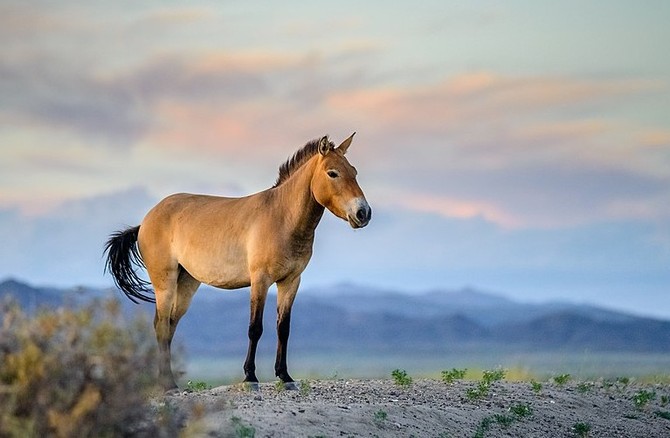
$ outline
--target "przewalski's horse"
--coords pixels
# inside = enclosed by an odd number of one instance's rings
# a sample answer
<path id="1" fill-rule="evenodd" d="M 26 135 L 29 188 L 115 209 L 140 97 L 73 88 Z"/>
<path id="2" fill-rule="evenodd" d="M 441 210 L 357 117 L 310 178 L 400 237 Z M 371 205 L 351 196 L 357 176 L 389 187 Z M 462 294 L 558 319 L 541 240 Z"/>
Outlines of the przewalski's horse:
<path id="1" fill-rule="evenodd" d="M 225 289 L 233 289 L 251 286 L 250 303 L 249 345 L 244 367 L 245 381 L 257 385 L 255 361 L 257 344 L 263 332 L 262 317 L 268 289 L 273 283 L 277 284 L 277 325 L 278 339 L 275 372 L 288 388 L 296 388 L 287 369 L 287 344 L 289 336 L 291 311 L 302 273 L 311 258 L 315 231 L 326 208 L 355 228 L 365 227 L 371 219 L 371 210 L 356 180 L 357 170 L 344 158 L 354 134 L 336 148 L 327 136 L 308 143 L 280 167 L 278 179 L 272 188 L 246 197 L 232 198 L 190 194 L 177 194 L 167 197 L 150 210 L 140 225 L 111 234 L 105 248 L 107 253 L 106 268 L 113 275 L 116 285 L 133 301 L 142 300 L 156 303 L 154 325 L 159 348 L 159 377 L 166 390 L 177 388 L 171 368 L 170 346 L 178 323 L 189 307 L 192 298 L 201 283 Z M 145 266 L 153 288 L 153 298 L 149 284 L 137 275 L 133 266 Z"/>

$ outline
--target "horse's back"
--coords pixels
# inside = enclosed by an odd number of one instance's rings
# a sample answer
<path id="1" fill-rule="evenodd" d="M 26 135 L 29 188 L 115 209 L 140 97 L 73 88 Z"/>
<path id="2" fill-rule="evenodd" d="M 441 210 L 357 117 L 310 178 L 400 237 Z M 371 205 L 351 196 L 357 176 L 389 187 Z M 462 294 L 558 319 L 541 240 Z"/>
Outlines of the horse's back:
<path id="1" fill-rule="evenodd" d="M 210 285 L 227 288 L 236 288 L 248 285 L 249 281 L 247 249 L 247 243 L 250 227 L 249 212 L 255 209 L 255 200 L 249 197 L 243 198 L 230 198 L 206 195 L 181 193 L 166 197 L 147 213 L 140 227 L 139 244 L 148 271 L 176 269 L 181 266 L 185 269 L 197 280 Z"/>

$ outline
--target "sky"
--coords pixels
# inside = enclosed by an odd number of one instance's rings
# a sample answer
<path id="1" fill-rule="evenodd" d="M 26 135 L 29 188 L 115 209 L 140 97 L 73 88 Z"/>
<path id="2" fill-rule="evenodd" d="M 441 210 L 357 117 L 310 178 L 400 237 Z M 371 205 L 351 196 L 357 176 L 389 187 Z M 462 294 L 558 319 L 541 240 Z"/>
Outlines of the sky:
<path id="1" fill-rule="evenodd" d="M 110 232 L 137 223 L 158 200 L 177 191 L 239 196 L 264 190 L 274 183 L 279 165 L 306 142 L 327 134 L 337 143 L 357 131 L 348 154 L 374 213 L 369 227 L 354 231 L 343 221 L 326 214 L 317 232 L 314 256 L 303 277 L 304 289 L 345 282 L 410 292 L 471 287 L 530 302 L 559 301 L 581 302 L 670 319 L 670 27 L 670 2 L 611 1 L 329 2 L 22 1 L 2 0 L 0 10 L 0 278 L 13 277 L 44 286 L 112 285 L 103 272 L 102 246 Z"/>

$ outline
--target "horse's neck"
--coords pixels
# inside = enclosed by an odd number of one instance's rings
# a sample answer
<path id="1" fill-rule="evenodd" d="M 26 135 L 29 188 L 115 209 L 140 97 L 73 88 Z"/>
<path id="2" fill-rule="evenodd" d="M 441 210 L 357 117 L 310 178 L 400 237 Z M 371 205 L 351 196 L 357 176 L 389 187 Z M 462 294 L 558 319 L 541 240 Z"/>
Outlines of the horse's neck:
<path id="1" fill-rule="evenodd" d="M 324 212 L 324 207 L 317 202 L 311 192 L 311 181 L 315 167 L 313 162 L 309 161 L 296 171 L 291 177 L 276 188 L 276 198 L 279 203 L 280 214 L 283 214 L 286 220 L 282 221 L 289 227 L 292 234 L 303 234 L 305 238 L 313 238 L 314 232 L 320 221 Z"/>

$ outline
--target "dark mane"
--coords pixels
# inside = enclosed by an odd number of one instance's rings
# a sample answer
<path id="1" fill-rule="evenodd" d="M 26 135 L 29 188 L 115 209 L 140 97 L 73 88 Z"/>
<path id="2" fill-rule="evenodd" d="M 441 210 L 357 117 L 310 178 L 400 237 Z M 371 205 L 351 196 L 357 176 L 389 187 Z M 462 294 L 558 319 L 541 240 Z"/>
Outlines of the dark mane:
<path id="1" fill-rule="evenodd" d="M 312 157 L 318 153 L 320 139 L 316 139 L 311 141 L 297 151 L 284 163 L 279 167 L 279 174 L 275 184 L 274 183 L 273 189 L 279 186 L 284 182 L 299 168 L 304 164 Z M 330 142 L 331 148 L 334 147 L 334 143 Z"/>

